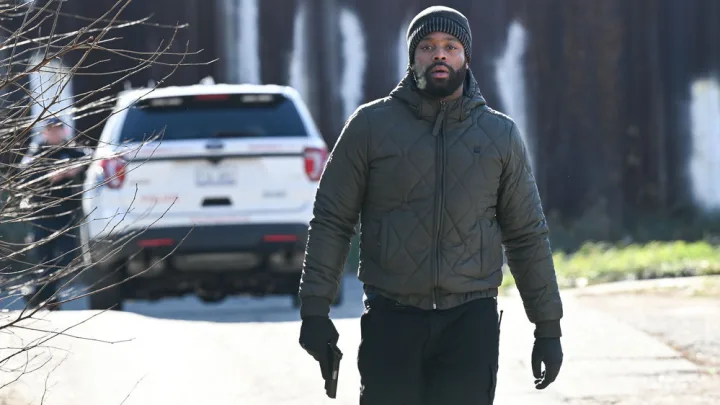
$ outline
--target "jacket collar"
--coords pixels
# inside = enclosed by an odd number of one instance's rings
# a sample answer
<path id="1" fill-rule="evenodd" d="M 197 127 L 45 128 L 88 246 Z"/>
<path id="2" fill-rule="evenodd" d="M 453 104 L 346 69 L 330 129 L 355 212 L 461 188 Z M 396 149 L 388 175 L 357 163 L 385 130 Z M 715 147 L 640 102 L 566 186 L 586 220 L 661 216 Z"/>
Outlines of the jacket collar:
<path id="1" fill-rule="evenodd" d="M 439 100 L 430 97 L 417 87 L 412 71 L 408 68 L 405 76 L 391 92 L 390 96 L 398 99 L 406 103 L 414 112 L 418 117 L 430 121 L 434 121 L 437 117 L 440 111 L 441 104 Z M 480 91 L 479 86 L 472 72 L 468 69 L 463 86 L 464 88 L 463 95 L 458 99 L 448 102 L 447 107 L 447 118 L 462 121 L 469 117 L 475 108 L 486 106 L 486 101 Z"/>

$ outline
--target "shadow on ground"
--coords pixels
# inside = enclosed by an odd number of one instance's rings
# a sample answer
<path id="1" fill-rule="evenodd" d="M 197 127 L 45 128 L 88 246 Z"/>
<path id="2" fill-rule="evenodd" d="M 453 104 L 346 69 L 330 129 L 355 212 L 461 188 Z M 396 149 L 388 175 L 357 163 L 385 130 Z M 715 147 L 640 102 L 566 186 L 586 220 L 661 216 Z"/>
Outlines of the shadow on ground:
<path id="1" fill-rule="evenodd" d="M 129 301 L 125 303 L 124 311 L 149 317 L 165 319 L 193 321 L 234 323 L 241 322 L 291 322 L 300 320 L 299 310 L 292 307 L 292 300 L 290 296 L 276 297 L 271 296 L 263 297 L 256 297 L 244 296 L 230 297 L 220 303 L 214 304 L 205 303 L 193 296 L 188 296 L 181 298 L 169 298 L 153 302 L 147 301 Z M 341 306 L 331 308 L 331 315 L 333 319 L 358 318 L 362 312 L 362 286 L 355 274 L 345 274 L 343 284 L 344 301 Z M 24 302 L 18 299 L 7 298 L 0 301 L 0 307 L 4 310 L 21 310 L 24 306 Z M 88 300 L 86 298 L 63 304 L 62 311 L 83 310 L 89 309 Z"/>

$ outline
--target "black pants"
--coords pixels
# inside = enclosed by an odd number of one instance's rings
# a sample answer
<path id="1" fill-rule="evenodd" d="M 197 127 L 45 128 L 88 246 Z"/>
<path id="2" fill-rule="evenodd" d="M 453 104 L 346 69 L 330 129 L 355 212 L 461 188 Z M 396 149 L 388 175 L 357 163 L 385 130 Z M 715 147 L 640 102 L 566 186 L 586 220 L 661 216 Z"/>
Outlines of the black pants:
<path id="1" fill-rule="evenodd" d="M 62 218 L 47 219 L 33 223 L 33 241 L 38 244 L 34 249 L 35 257 L 37 264 L 33 273 L 38 276 L 33 286 L 31 295 L 27 298 L 28 302 L 32 299 L 31 305 L 37 305 L 48 300 L 55 294 L 60 283 L 54 276 L 49 282 L 47 278 L 53 276 L 58 272 L 68 268 L 77 255 L 78 242 L 75 230 L 72 227 L 73 223 L 70 219 Z M 51 301 L 58 301 L 57 294 Z M 37 298 L 32 297 L 38 292 Z M 53 236 L 58 231 L 62 233 Z"/>
<path id="2" fill-rule="evenodd" d="M 358 355 L 358 366 L 361 378 L 360 405 L 491 405 L 494 399 L 498 366 L 499 342 L 499 318 L 496 298 L 478 299 L 452 309 L 440 311 L 425 311 L 411 307 L 403 307 L 383 297 L 375 296 L 366 300 L 366 310 L 361 317 L 361 342 Z"/>

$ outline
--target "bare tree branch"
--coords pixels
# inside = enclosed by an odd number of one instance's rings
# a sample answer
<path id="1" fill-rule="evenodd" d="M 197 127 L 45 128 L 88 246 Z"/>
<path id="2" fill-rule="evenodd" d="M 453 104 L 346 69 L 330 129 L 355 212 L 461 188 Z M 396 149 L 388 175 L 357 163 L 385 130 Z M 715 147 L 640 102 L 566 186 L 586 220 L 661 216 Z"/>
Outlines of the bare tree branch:
<path id="1" fill-rule="evenodd" d="M 144 88 L 137 95 L 138 100 L 164 85 L 180 67 L 210 64 L 215 61 L 191 62 L 201 51 L 191 51 L 188 43 L 178 46 L 178 36 L 185 24 L 168 25 L 151 22 L 152 16 L 130 19 L 122 17 L 132 0 L 117 0 L 97 17 L 77 15 L 68 11 L 65 0 L 46 0 L 26 1 L 0 0 L 0 91 L 0 306 L 14 309 L 0 316 L 0 338 L 20 339 L 21 345 L 0 343 L 0 366 L 17 374 L 0 382 L 0 391 L 20 383 L 25 376 L 48 367 L 50 359 L 37 363 L 37 350 L 53 348 L 49 342 L 59 337 L 105 344 L 123 343 L 132 339 L 108 340 L 68 332 L 107 311 L 101 311 L 57 330 L 50 327 L 32 325 L 40 313 L 120 286 L 142 276 L 175 251 L 177 247 L 140 272 L 128 276 L 123 262 L 113 263 L 113 273 L 93 275 L 94 267 L 82 255 L 103 248 L 96 260 L 112 260 L 115 254 L 164 217 L 173 204 L 158 210 L 154 204 L 137 213 L 134 199 L 113 214 L 97 215 L 95 211 L 81 212 L 80 202 L 94 191 L 102 190 L 117 179 L 118 173 L 111 173 L 94 183 L 83 183 L 84 172 L 99 159 L 129 159 L 134 163 L 129 172 L 142 166 L 163 140 L 162 127 L 143 142 L 133 145 L 107 145 L 93 138 L 92 133 L 106 124 L 107 120 L 131 107 L 133 103 L 120 105 L 118 93 L 123 83 L 134 77 L 148 77 L 150 69 L 163 66 L 165 74 L 153 77 L 155 84 Z M 153 49 L 133 49 L 125 43 L 123 33 L 140 28 L 162 31 L 165 38 Z M 56 143 L 40 142 L 38 133 L 51 119 L 60 120 L 70 136 Z M 69 238 L 74 246 L 51 258 L 39 257 L 38 252 L 45 246 Z M 103 82 L 91 90 L 70 92 L 73 81 L 84 77 L 103 78 Z M 101 221 L 101 236 L 90 241 L 78 237 L 82 228 L 93 225 L 92 221 Z M 75 214 L 74 220 L 58 229 L 43 224 L 66 214 Z M 98 157 L 83 151 L 93 145 L 113 151 Z M 55 364 L 45 378 L 41 401 L 45 402 L 49 377 L 60 365 Z M 78 152 L 67 159 L 56 159 L 56 152 L 69 150 Z M 28 334 L 40 335 L 28 341 L 21 341 Z M 147 225 L 140 227 L 132 222 L 141 220 Z M 19 301 L 25 302 L 21 309 L 16 307 Z"/>

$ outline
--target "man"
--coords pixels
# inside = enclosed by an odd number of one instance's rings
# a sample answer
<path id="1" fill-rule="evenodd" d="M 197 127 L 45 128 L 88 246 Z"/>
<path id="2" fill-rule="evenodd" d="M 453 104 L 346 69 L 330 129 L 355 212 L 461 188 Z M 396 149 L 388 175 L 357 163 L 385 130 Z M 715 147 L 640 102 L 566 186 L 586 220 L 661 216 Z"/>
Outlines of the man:
<path id="1" fill-rule="evenodd" d="M 48 279 L 69 266 L 77 255 L 77 237 L 74 226 L 80 209 L 78 177 L 82 169 L 78 160 L 86 155 L 80 147 L 68 141 L 68 131 L 62 121 L 53 117 L 46 121 L 40 142 L 24 159 L 23 164 L 28 180 L 27 191 L 31 196 L 31 239 L 35 246 L 37 265 L 34 273 L 43 281 L 34 285 L 33 292 L 25 298 L 32 306 L 45 305 L 48 309 L 55 310 L 60 308 L 56 305 L 58 298 L 56 294 L 59 282 L 54 277 L 47 283 Z"/>
<path id="2" fill-rule="evenodd" d="M 356 220 L 361 219 L 359 279 L 364 283 L 366 309 L 361 318 L 361 342 L 358 354 L 358 366 L 361 378 L 361 405 L 397 404 L 492 404 L 495 395 L 500 325 L 496 299 L 502 278 L 503 245 L 529 320 L 535 324 L 535 343 L 532 353 L 532 369 L 538 390 L 547 387 L 557 377 L 562 360 L 560 319 L 563 313 L 548 237 L 548 229 L 524 145 L 516 125 L 510 118 L 489 108 L 470 69 L 472 37 L 468 21 L 461 13 L 447 7 L 431 7 L 418 14 L 408 28 L 409 72 L 388 97 L 363 105 L 349 118 L 329 158 L 317 190 L 300 289 L 302 323 L 299 342 L 325 368 L 327 344 L 338 340 L 338 333 L 329 317 L 329 304 L 335 296 Z"/>

